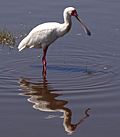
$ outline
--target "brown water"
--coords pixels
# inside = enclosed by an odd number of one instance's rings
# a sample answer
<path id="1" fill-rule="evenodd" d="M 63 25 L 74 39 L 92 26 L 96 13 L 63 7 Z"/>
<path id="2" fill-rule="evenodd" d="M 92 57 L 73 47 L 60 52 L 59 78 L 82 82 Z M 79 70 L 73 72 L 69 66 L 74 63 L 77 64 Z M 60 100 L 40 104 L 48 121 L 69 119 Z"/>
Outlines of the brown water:
<path id="1" fill-rule="evenodd" d="M 67 137 L 71 132 L 73 137 L 120 137 L 120 62 L 120 21 L 119 14 L 120 0 L 102 0 L 100 1 L 96 0 L 66 1 L 52 0 L 49 2 L 46 0 L 42 1 L 34 0 L 15 1 L 1 0 L 0 5 L 0 27 L 9 29 L 12 32 L 18 37 L 17 45 L 22 38 L 21 37 L 28 33 L 32 28 L 40 23 L 50 21 L 55 21 L 62 22 L 62 12 L 65 7 L 73 5 L 77 8 L 80 16 L 89 27 L 92 32 L 92 36 L 90 37 L 86 36 L 76 20 L 74 18 L 72 29 L 70 33 L 57 41 L 49 48 L 47 56 L 47 75 L 46 79 L 42 77 L 42 69 L 41 58 L 42 53 L 40 50 L 28 49 L 18 54 L 17 48 L 11 51 L 6 47 L 1 46 L 0 51 L 0 137 L 50 137 L 54 136 L 61 137 Z"/>

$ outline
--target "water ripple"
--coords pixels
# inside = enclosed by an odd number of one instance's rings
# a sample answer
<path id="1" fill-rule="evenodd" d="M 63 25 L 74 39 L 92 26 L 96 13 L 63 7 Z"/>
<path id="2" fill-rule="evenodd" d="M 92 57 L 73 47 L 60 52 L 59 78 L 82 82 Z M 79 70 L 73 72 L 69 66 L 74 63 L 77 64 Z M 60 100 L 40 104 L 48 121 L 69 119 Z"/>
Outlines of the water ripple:
<path id="1" fill-rule="evenodd" d="M 109 54 L 102 54 L 102 55 L 90 53 L 88 54 L 81 52 L 82 53 L 78 55 L 74 53 L 73 57 L 69 63 L 69 56 L 68 54 L 68 59 L 66 63 L 64 63 L 64 61 L 58 65 L 56 64 L 59 63 L 55 61 L 50 64 L 48 64 L 47 69 L 47 76 L 53 84 L 54 85 L 59 89 L 64 90 L 64 92 L 72 91 L 75 93 L 79 91 L 79 92 L 92 91 L 107 90 L 112 88 L 116 88 L 114 87 L 119 85 L 117 84 L 116 83 L 116 79 L 118 72 L 119 74 L 119 69 L 116 64 L 115 61 L 119 60 L 114 56 L 109 56 Z M 41 76 L 40 71 L 42 71 L 42 65 L 38 65 L 40 61 L 39 60 L 41 59 L 34 60 L 34 58 L 27 58 L 23 59 L 20 59 L 8 62 L 7 63 L 7 64 L 1 67 L 0 72 L 1 72 L 0 77 L 1 80 L 5 79 L 10 80 L 12 76 L 12 79 L 17 79 L 22 75 L 29 75 L 28 77 L 40 78 Z M 38 73 L 40 74 L 38 77 Z M 77 62 L 74 61 L 77 60 Z"/>

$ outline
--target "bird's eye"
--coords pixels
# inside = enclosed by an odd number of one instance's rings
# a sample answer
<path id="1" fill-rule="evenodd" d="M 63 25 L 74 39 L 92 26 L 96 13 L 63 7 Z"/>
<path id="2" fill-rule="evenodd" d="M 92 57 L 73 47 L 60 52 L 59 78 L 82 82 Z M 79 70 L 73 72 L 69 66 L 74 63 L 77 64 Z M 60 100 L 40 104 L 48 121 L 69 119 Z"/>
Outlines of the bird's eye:
<path id="1" fill-rule="evenodd" d="M 77 11 L 76 10 L 72 10 L 71 15 L 72 16 L 77 16 Z"/>

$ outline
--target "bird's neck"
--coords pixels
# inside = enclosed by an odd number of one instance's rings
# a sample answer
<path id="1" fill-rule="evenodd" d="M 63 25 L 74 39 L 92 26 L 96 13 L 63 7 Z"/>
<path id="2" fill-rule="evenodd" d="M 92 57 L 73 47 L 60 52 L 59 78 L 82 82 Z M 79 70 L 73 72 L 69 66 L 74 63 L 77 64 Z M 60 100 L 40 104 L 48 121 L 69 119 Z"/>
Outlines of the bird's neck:
<path id="1" fill-rule="evenodd" d="M 60 37 L 66 34 L 70 29 L 72 24 L 71 20 L 71 16 L 66 13 L 63 14 L 64 20 L 63 24 L 62 22 L 59 32 L 60 31 L 59 35 Z"/>
<path id="2" fill-rule="evenodd" d="M 66 34 L 71 28 L 72 23 L 71 18 L 71 16 L 65 12 L 64 11 L 63 18 L 64 16 L 64 21 L 60 26 L 58 32 L 59 30 L 59 37 L 60 37 Z"/>
<path id="3" fill-rule="evenodd" d="M 65 11 L 63 14 L 64 19 L 64 23 L 67 24 L 71 25 L 72 24 L 71 20 L 71 16 L 67 13 Z"/>
<path id="4" fill-rule="evenodd" d="M 67 33 L 70 29 L 72 24 L 71 17 L 70 15 L 65 12 L 64 13 L 63 15 L 64 19 L 64 23 L 63 23 L 65 27 Z"/>

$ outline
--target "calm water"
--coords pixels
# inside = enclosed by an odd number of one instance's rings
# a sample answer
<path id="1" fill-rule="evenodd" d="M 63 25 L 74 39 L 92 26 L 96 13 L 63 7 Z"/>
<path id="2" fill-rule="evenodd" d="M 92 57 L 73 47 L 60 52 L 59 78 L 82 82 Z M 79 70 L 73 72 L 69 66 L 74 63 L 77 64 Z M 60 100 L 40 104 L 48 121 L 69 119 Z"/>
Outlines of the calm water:
<path id="1" fill-rule="evenodd" d="M 86 36 L 76 20 L 74 18 L 71 32 L 57 41 L 49 48 L 47 56 L 47 75 L 46 79 L 42 77 L 41 51 L 33 49 L 33 50 L 28 49 L 18 54 L 17 48 L 11 51 L 6 47 L 1 46 L 0 51 L 0 137 L 50 137 L 54 136 L 61 137 L 67 137 L 71 132 L 73 137 L 120 137 L 119 127 L 120 129 L 120 21 L 119 14 L 120 0 L 83 0 L 79 1 L 75 0 L 68 1 L 62 0 L 41 1 L 37 0 L 22 0 L 18 1 L 14 0 L 0 0 L 0 28 L 7 28 L 17 36 L 17 45 L 22 38 L 22 37 L 29 32 L 32 28 L 40 23 L 51 21 L 55 21 L 62 22 L 62 12 L 65 7 L 73 5 L 77 8 L 80 16 L 89 27 L 92 32 L 92 36 L 90 37 Z"/>

